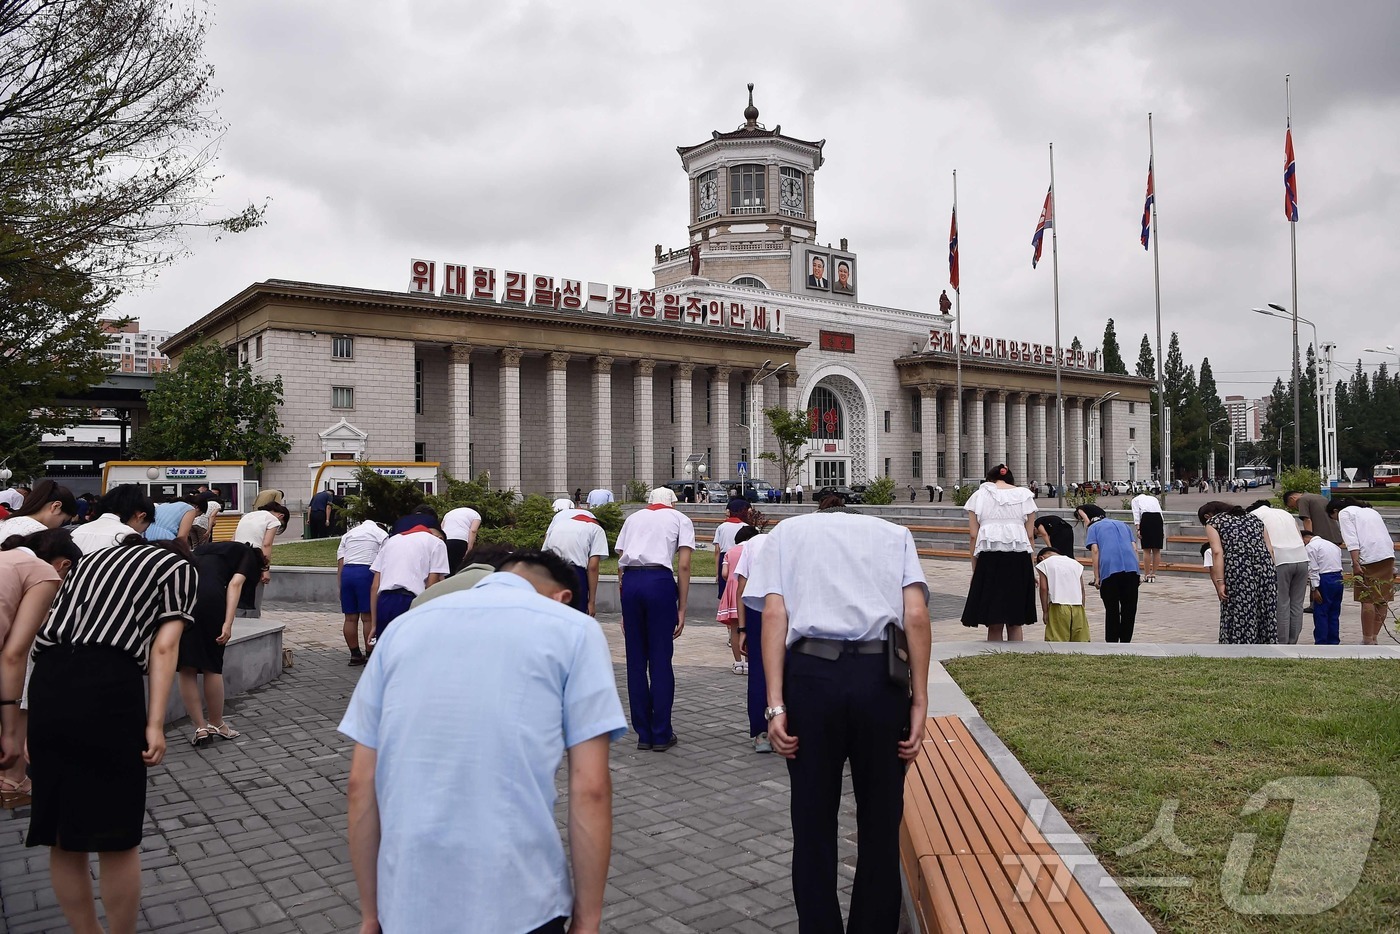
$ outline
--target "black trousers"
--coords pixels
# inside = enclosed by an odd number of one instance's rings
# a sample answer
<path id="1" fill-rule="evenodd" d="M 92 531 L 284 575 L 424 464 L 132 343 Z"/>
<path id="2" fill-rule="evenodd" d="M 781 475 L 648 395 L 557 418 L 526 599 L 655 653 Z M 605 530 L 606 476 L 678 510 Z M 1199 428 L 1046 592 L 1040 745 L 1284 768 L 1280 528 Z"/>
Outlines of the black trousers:
<path id="1" fill-rule="evenodd" d="M 447 539 L 445 543 L 449 561 L 449 576 L 457 573 L 461 568 L 463 559 L 467 551 L 467 541 L 460 539 Z"/>
<path id="2" fill-rule="evenodd" d="M 910 703 L 906 693 L 888 682 L 885 656 L 845 654 L 835 661 L 789 652 L 785 668 L 784 696 L 789 730 L 799 739 L 796 757 L 788 762 L 794 842 L 792 864 L 793 884 L 800 934 L 893 934 L 898 930 L 901 896 L 898 842 L 903 803 L 904 763 L 898 757 L 897 743 L 908 733 Z M 844 765 L 849 760 L 857 809 L 858 857 L 848 925 L 843 928 L 837 894 L 838 824 Z"/>
<path id="3" fill-rule="evenodd" d="M 1100 592 L 1105 609 L 1105 642 L 1132 642 L 1138 604 L 1140 580 L 1139 572 L 1123 571 L 1111 575 L 1101 581 Z"/>

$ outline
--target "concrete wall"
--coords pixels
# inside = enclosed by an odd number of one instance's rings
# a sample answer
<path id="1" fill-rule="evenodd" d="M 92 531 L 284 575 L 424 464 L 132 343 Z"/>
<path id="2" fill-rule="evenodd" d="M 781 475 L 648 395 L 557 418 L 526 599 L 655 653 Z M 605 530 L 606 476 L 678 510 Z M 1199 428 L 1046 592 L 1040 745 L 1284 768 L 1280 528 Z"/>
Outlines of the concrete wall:
<path id="1" fill-rule="evenodd" d="M 248 619 L 240 618 L 235 620 L 233 634 L 225 650 L 223 673 L 226 697 L 230 699 L 273 681 L 282 672 L 283 625 L 272 619 Z M 166 724 L 186 717 L 187 713 L 178 693 L 178 674 L 172 684 L 165 715 Z"/>

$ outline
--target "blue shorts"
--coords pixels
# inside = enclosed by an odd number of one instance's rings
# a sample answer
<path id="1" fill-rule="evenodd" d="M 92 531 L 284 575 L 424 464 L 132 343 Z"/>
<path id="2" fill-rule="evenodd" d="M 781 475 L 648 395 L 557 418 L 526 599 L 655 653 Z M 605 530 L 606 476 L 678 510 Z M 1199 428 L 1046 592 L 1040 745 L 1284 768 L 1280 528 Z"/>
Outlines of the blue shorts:
<path id="1" fill-rule="evenodd" d="M 371 613 L 370 595 L 373 573 L 368 565 L 348 564 L 343 566 L 341 574 L 340 597 L 343 615 Z"/>

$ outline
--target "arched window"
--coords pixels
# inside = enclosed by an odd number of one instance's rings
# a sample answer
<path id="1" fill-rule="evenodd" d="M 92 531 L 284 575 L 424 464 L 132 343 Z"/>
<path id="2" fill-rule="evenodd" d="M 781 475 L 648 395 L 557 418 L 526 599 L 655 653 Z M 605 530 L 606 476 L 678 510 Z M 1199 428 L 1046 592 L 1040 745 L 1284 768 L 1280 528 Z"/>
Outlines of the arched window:
<path id="1" fill-rule="evenodd" d="M 813 390 L 808 407 L 808 424 L 810 437 L 823 440 L 839 440 L 844 438 L 845 430 L 845 421 L 840 402 L 833 391 L 823 386 L 818 386 Z"/>
<path id="2" fill-rule="evenodd" d="M 767 284 L 757 277 L 749 275 L 743 275 L 731 280 L 731 284 L 765 289 L 769 288 Z"/>
<path id="3" fill-rule="evenodd" d="M 766 201 L 766 167 L 762 164 L 743 164 L 729 168 L 730 194 L 730 214 L 755 214 L 764 212 Z"/>

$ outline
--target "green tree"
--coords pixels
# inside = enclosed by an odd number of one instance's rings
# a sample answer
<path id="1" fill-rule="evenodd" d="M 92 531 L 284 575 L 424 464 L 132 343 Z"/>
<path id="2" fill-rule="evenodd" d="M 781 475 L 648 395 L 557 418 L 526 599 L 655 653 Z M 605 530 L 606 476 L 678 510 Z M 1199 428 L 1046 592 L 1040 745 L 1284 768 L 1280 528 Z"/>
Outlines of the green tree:
<path id="1" fill-rule="evenodd" d="M 477 511 L 482 517 L 482 528 L 504 527 L 513 523 L 516 503 L 516 491 L 512 489 L 495 490 L 491 488 L 488 474 L 483 473 L 474 480 L 462 480 L 454 477 L 449 473 L 444 473 L 444 481 L 438 494 L 426 498 L 426 502 L 441 516 L 455 508 L 468 507 Z"/>
<path id="2" fill-rule="evenodd" d="M 1206 439 L 1209 448 L 1207 459 L 1214 458 L 1214 476 L 1223 476 L 1228 470 L 1228 439 L 1231 428 L 1228 422 L 1228 416 L 1213 376 L 1213 372 L 1208 358 L 1204 358 L 1199 371 L 1197 390 L 1205 423 L 1210 426 Z M 1215 424 L 1223 419 L 1226 424 Z"/>
<path id="3" fill-rule="evenodd" d="M 1071 350 L 1077 353 L 1083 349 L 1082 343 L 1079 337 L 1076 334 L 1072 339 L 1070 347 Z"/>
<path id="4" fill-rule="evenodd" d="M 359 464 L 355 474 L 355 481 L 359 488 L 357 492 L 346 496 L 346 504 L 342 512 L 350 524 L 370 520 L 389 526 L 424 503 L 425 497 L 421 487 L 414 481 L 383 476 L 365 464 Z"/>
<path id="5" fill-rule="evenodd" d="M 777 465 L 780 480 L 774 486 L 783 490 L 793 482 L 801 465 L 810 457 L 810 452 L 805 451 L 810 435 L 810 431 L 807 412 L 800 410 L 788 410 L 778 406 L 764 408 L 764 415 L 773 431 L 778 444 L 778 451 L 764 451 L 758 456 Z"/>
<path id="6" fill-rule="evenodd" d="M 1139 377 L 1153 380 L 1157 379 L 1155 357 L 1149 337 L 1144 333 L 1140 346 L 1139 356 L 1134 374 Z"/>
<path id="7" fill-rule="evenodd" d="M 138 457 L 149 459 L 194 460 L 244 460 L 259 471 L 266 461 L 280 461 L 291 449 L 291 440 L 282 434 L 278 410 L 283 401 L 283 388 L 280 376 L 270 381 L 254 376 L 248 365 L 240 365 L 214 343 L 205 340 L 188 348 L 180 357 L 177 367 L 156 377 L 155 388 L 145 395 L 151 419 L 136 435 L 133 446 Z"/>
<path id="8" fill-rule="evenodd" d="M 888 505 L 893 502 L 895 485 L 893 478 L 886 476 L 881 476 L 871 481 L 867 486 L 861 497 L 863 504 L 872 505 Z"/>
<path id="9" fill-rule="evenodd" d="M 1121 351 L 1116 335 L 1114 320 L 1109 318 L 1104 331 L 1102 349 L 1104 372 L 1113 374 L 1128 375 L 1128 370 L 1126 364 L 1122 357 Z"/>

